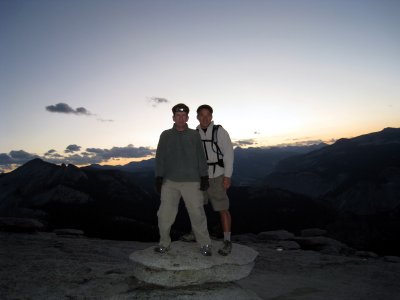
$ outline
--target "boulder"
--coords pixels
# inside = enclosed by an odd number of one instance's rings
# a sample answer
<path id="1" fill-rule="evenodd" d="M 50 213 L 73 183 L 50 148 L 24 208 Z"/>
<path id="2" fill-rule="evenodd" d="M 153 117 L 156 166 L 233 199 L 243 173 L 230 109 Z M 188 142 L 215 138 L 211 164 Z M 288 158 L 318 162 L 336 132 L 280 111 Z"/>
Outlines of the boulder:
<path id="1" fill-rule="evenodd" d="M 289 250 L 299 250 L 301 248 L 299 244 L 297 242 L 288 240 L 281 240 L 283 241 L 278 241 L 274 244 L 276 244 L 276 249 Z"/>
<path id="2" fill-rule="evenodd" d="M 278 230 L 274 231 L 270 231 L 262 232 L 257 235 L 257 238 L 260 240 L 289 240 L 294 238 L 295 236 L 294 234 L 289 232 L 285 230 Z"/>
<path id="3" fill-rule="evenodd" d="M 309 228 L 307 229 L 301 230 L 300 235 L 303 237 L 322 236 L 325 236 L 327 233 L 327 231 L 319 228 Z"/>
<path id="4" fill-rule="evenodd" d="M 54 233 L 58 235 L 69 236 L 82 236 L 84 235 L 84 231 L 77 229 L 64 228 L 62 229 L 56 229 L 55 228 Z"/>
<path id="5" fill-rule="evenodd" d="M 384 261 L 389 262 L 396 263 L 400 263 L 400 257 L 398 256 L 384 256 L 383 259 Z"/>
<path id="6" fill-rule="evenodd" d="M 130 258 L 134 263 L 133 273 L 136 278 L 142 281 L 160 286 L 171 287 L 197 285 L 207 283 L 229 282 L 241 279 L 249 275 L 254 266 L 254 261 L 258 254 L 258 252 L 246 246 L 234 243 L 231 254 L 227 256 L 221 256 L 216 251 L 222 246 L 222 242 L 218 241 L 213 241 L 213 256 L 203 256 L 200 252 L 200 246 L 196 243 L 187 243 L 178 241 L 171 244 L 171 249 L 166 253 L 162 254 L 154 252 L 154 247 L 150 247 L 143 250 L 136 251 L 131 254 Z"/>
<path id="7" fill-rule="evenodd" d="M 294 240 L 300 245 L 303 250 L 310 250 L 319 251 L 325 254 L 334 254 L 332 255 L 347 254 L 353 251 L 352 249 L 346 245 L 332 238 L 324 237 L 318 236 L 320 237 L 296 237 Z"/>
<path id="8" fill-rule="evenodd" d="M 35 219 L 27 218 L 2 217 L 0 219 L 0 230 L 4 231 L 17 232 L 38 232 L 36 231 L 44 230 L 45 226 L 44 224 L 39 221 Z"/>
<path id="9" fill-rule="evenodd" d="M 375 253 L 368 251 L 355 251 L 354 255 L 359 257 L 367 259 L 370 258 L 378 258 L 378 255 Z"/>

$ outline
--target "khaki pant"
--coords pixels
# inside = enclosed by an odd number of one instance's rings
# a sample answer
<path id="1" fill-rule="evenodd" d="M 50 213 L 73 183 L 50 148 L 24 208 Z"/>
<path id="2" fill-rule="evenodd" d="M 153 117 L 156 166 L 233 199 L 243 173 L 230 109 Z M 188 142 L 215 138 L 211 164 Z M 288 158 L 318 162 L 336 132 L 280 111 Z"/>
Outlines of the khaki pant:
<path id="1" fill-rule="evenodd" d="M 203 193 L 199 190 L 200 186 L 200 182 L 176 182 L 167 180 L 162 184 L 161 197 L 161 201 L 159 209 L 157 213 L 160 238 L 160 245 L 167 247 L 171 244 L 170 229 L 175 221 L 178 210 L 180 198 L 182 197 L 186 206 L 196 240 L 201 246 L 206 245 L 210 245 L 211 243 L 207 227 L 207 221 L 203 205 Z"/>

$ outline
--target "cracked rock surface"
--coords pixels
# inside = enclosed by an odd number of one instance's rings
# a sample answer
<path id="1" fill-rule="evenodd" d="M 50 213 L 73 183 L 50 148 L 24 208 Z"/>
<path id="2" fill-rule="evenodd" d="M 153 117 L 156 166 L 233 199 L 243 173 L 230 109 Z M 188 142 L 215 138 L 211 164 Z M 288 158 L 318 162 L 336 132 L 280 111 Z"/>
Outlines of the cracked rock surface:
<path id="1" fill-rule="evenodd" d="M 358 300 L 397 299 L 400 294 L 400 262 L 394 258 L 389 260 L 384 257 L 368 258 L 353 256 L 330 255 L 315 251 L 276 249 L 273 245 L 262 242 L 255 242 L 245 238 L 235 244 L 245 245 L 258 252 L 254 267 L 247 277 L 234 282 L 206 283 L 194 286 L 172 287 L 162 287 L 139 280 L 134 276 L 135 265 L 129 256 L 136 251 L 155 246 L 155 244 L 130 241 L 118 241 L 94 239 L 81 236 L 58 235 L 54 233 L 41 232 L 28 234 L 0 232 L 0 299 L 170 299 L 220 299 L 319 300 Z"/>
<path id="2" fill-rule="evenodd" d="M 249 275 L 254 265 L 254 261 L 258 254 L 256 251 L 249 247 L 234 243 L 231 254 L 227 256 L 222 256 L 217 253 L 217 249 L 222 247 L 222 241 L 213 241 L 213 252 L 212 256 L 202 256 L 198 243 L 190 243 L 178 241 L 172 243 L 170 250 L 166 253 L 155 253 L 152 247 L 133 252 L 129 257 L 135 264 L 134 273 L 136 277 L 146 282 L 163 286 L 171 287 L 191 285 L 196 285 L 205 283 L 228 282 L 239 280 Z"/>

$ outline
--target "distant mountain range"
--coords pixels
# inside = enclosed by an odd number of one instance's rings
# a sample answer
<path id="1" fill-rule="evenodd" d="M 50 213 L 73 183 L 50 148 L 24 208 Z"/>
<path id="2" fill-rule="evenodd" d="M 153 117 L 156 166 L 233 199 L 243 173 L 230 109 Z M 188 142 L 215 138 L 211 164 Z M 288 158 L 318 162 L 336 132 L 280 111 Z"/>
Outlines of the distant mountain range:
<path id="1" fill-rule="evenodd" d="M 248 148 L 244 149 L 239 147 L 235 148 L 234 153 L 235 160 L 234 161 L 233 185 L 238 186 L 244 186 L 260 184 L 265 176 L 273 171 L 274 169 L 281 160 L 295 155 L 304 154 L 327 146 L 327 144 L 322 143 L 308 146 L 292 146 L 261 148 Z M 155 165 L 155 158 L 136 162 L 131 162 L 125 165 L 118 165 L 116 166 L 92 164 L 84 169 L 119 170 L 136 173 L 143 172 L 153 172 Z"/>
<path id="2" fill-rule="evenodd" d="M 287 158 L 280 161 L 273 172 L 265 177 L 263 184 L 273 188 L 279 188 L 328 201 L 331 206 L 343 211 L 350 211 L 360 215 L 369 215 L 381 212 L 390 211 L 400 206 L 400 128 L 387 128 L 379 132 L 372 133 L 349 139 L 341 139 L 332 145 L 307 153 Z"/>
<path id="3" fill-rule="evenodd" d="M 126 237 L 127 230 L 132 239 L 141 240 L 151 240 L 156 238 L 157 232 L 156 222 L 157 196 L 146 184 L 140 182 L 153 182 L 153 176 L 148 177 L 118 170 L 95 170 L 81 169 L 73 165 L 59 166 L 45 162 L 40 159 L 34 159 L 15 170 L 0 177 L 0 216 L 12 216 L 36 218 L 46 222 L 50 228 L 82 228 L 90 234 L 113 238 Z"/>
<path id="4" fill-rule="evenodd" d="M 349 139 L 342 139 L 331 145 L 322 144 L 309 147 L 262 148 L 235 149 L 235 165 L 233 185 L 229 191 L 234 234 L 279 229 L 283 228 L 296 233 L 305 228 L 318 227 L 326 229 L 331 236 L 354 247 L 390 254 L 400 253 L 400 128 L 387 128 L 381 131 Z M 146 241 L 158 241 L 157 216 L 159 197 L 154 190 L 154 159 L 130 163 L 124 166 L 104 166 L 94 165 L 82 168 L 71 165 L 60 166 L 35 159 L 9 173 L 0 175 L 0 216 L 12 216 L 36 218 L 46 223 L 49 230 L 56 228 L 82 228 L 89 236 Z M 182 205 L 172 232 L 173 239 L 191 228 L 186 211 Z M 210 232 L 217 236 L 221 234 L 218 215 L 206 206 Z"/>

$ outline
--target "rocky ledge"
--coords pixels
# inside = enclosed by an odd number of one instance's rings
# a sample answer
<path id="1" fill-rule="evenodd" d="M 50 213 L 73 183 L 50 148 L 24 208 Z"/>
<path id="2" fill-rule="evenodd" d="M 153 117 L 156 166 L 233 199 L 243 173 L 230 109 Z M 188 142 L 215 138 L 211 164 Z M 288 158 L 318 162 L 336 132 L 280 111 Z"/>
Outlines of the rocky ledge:
<path id="1" fill-rule="evenodd" d="M 133 252 L 130 256 L 135 265 L 133 269 L 135 277 L 145 282 L 162 286 L 171 287 L 194 285 L 219 282 L 230 282 L 238 280 L 248 276 L 254 265 L 254 261 L 258 254 L 258 252 L 249 247 L 238 244 L 233 244 L 232 254 L 225 256 L 217 255 L 215 250 L 220 248 L 222 245 L 221 241 L 213 241 L 214 255 L 205 257 L 200 254 L 198 243 L 187 243 L 178 241 L 171 244 L 171 250 L 163 254 L 155 253 L 152 247 Z"/>
<path id="2" fill-rule="evenodd" d="M 211 299 L 226 300 L 275 299 L 298 300 L 358 300 L 397 299 L 400 294 L 400 257 L 386 257 L 350 251 L 342 245 L 319 237 L 321 231 L 300 238 L 283 231 L 267 232 L 256 235 L 233 236 L 235 242 L 234 249 L 239 250 L 240 245 L 245 245 L 258 252 L 253 269 L 248 276 L 234 282 L 206 283 L 195 285 L 172 287 L 166 287 L 141 281 L 135 276 L 137 265 L 129 256 L 133 253 L 154 247 L 156 243 L 145 243 L 130 241 L 116 241 L 87 238 L 79 230 L 60 230 L 56 232 L 18 233 L 0 232 L 0 299 L 8 299 L 128 299 L 155 299 L 162 300 L 171 299 L 200 300 Z M 317 250 L 304 250 L 302 244 L 309 249 L 315 245 Z M 198 248 L 191 255 L 198 255 Z M 216 253 L 211 259 L 219 259 Z"/>

